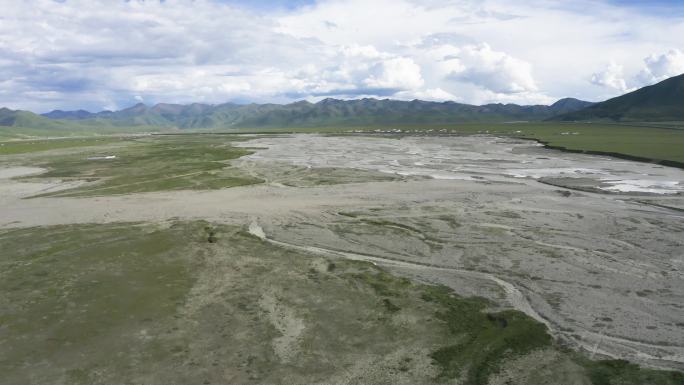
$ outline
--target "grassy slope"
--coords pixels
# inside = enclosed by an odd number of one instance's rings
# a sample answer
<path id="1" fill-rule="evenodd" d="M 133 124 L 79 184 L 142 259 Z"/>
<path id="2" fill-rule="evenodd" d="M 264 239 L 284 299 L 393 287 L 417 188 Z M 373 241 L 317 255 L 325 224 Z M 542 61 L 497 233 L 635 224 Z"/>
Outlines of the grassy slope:
<path id="1" fill-rule="evenodd" d="M 639 121 L 675 121 L 684 119 L 684 74 L 661 81 L 656 84 L 644 87 L 634 91 L 596 104 L 587 108 L 553 118 L 553 120 L 560 120 L 571 121 L 586 120 Z"/>
<path id="2" fill-rule="evenodd" d="M 165 384 L 205 383 L 276 384 L 309 383 L 445 383 L 457 378 L 465 385 L 485 385 L 504 367 L 518 374 L 509 384 L 571 383 L 603 385 L 682 384 L 682 373 L 645 370 L 619 361 L 590 361 L 558 348 L 538 323 L 518 312 L 487 313 L 485 299 L 456 297 L 446 288 L 418 284 L 393 276 L 368 263 L 326 259 L 276 247 L 251 236 L 236 227 L 212 226 L 201 221 L 160 225 L 146 224 L 70 225 L 0 231 L 0 249 L 11 251 L 0 256 L 0 337 L 0 384 L 71 384 L 126 383 Z M 521 366 L 517 360 L 540 351 L 541 356 Z M 553 369 L 541 377 L 535 375 L 542 366 Z"/>

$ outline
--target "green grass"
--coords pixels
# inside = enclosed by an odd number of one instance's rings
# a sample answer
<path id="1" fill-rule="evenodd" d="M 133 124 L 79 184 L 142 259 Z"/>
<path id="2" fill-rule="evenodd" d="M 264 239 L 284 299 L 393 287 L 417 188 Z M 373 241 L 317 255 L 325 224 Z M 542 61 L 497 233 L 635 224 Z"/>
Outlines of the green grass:
<path id="1" fill-rule="evenodd" d="M 423 300 L 435 302 L 441 307 L 436 316 L 445 323 L 454 343 L 440 348 L 433 352 L 431 356 L 442 369 L 440 377 L 454 378 L 466 372 L 464 384 L 485 385 L 492 374 L 497 372 L 501 363 L 506 359 L 527 354 L 535 350 L 551 346 L 551 338 L 547 333 L 544 325 L 516 311 L 508 311 L 496 313 L 488 313 L 484 311 L 488 301 L 476 298 L 467 299 L 455 296 L 444 286 L 423 287 Z"/>
<path id="2" fill-rule="evenodd" d="M 642 368 L 637 365 L 621 360 L 590 361 L 584 357 L 578 357 L 577 360 L 581 362 L 586 368 L 589 377 L 593 385 L 615 385 L 648 384 L 679 385 L 684 383 L 684 373 L 672 371 L 661 371 Z"/>
<path id="3" fill-rule="evenodd" d="M 66 369 L 67 383 L 92 383 L 75 369 L 108 360 L 118 370 L 123 370 L 137 359 L 154 359 L 155 346 L 140 344 L 139 331 L 153 329 L 160 319 L 171 317 L 183 302 L 194 282 L 193 261 L 186 254 L 188 245 L 203 242 L 200 225 L 161 229 L 154 226 L 127 223 L 107 226 L 79 225 L 1 231 L 0 244 L 3 251 L 0 261 L 0 342 L 0 367 L 5 377 L 0 383 L 25 383 L 42 382 L 36 374 L 23 368 L 43 361 Z M 120 351 L 120 356 L 111 356 L 112 351 Z M 44 382 L 58 383 L 56 378 Z"/>
<path id="4" fill-rule="evenodd" d="M 97 181 L 88 185 L 46 194 L 40 196 L 91 196 L 185 189 L 215 189 L 259 183 L 261 181 L 229 167 L 228 161 L 249 154 L 249 150 L 233 147 L 223 139 L 210 136 L 184 136 L 182 137 L 161 137 L 134 139 L 127 146 L 113 149 L 103 148 L 95 148 L 86 152 L 76 152 L 72 154 L 41 158 L 37 166 L 48 168 L 48 172 L 27 178 L 52 178 Z M 116 159 L 87 159 L 93 156 L 116 155 Z"/>
<path id="5" fill-rule="evenodd" d="M 684 130 L 618 125 L 566 124 L 541 124 L 537 125 L 521 126 L 518 130 L 523 131 L 519 136 L 540 140 L 552 146 L 558 146 L 573 150 L 592 151 L 621 154 L 651 159 L 658 161 L 671 161 L 684 163 Z M 578 133 L 576 134 L 563 135 L 563 133 Z"/>
<path id="6" fill-rule="evenodd" d="M 56 149 L 104 145 L 119 142 L 125 139 L 114 137 L 88 137 L 85 138 L 51 139 L 37 139 L 14 141 L 0 142 L 0 155 L 10 155 L 44 151 Z"/>
<path id="7" fill-rule="evenodd" d="M 132 126 L 90 125 L 81 124 L 79 121 L 70 121 L 66 122 L 62 121 L 49 121 L 56 122 L 58 127 L 24 127 L 0 126 L 0 140 L 30 139 L 72 137 L 83 137 L 107 135 L 115 134 L 120 135 L 144 133 L 156 133 L 173 131 L 173 129 L 163 127 L 143 126 Z"/>

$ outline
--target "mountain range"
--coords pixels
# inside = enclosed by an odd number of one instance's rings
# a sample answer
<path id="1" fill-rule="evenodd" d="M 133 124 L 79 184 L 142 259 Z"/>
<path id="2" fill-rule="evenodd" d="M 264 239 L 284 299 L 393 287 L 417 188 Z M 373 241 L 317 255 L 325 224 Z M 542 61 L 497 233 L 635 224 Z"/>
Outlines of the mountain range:
<path id="1" fill-rule="evenodd" d="M 284 105 L 274 104 L 259 104 L 239 105 L 230 103 L 217 105 L 197 104 L 184 105 L 176 104 L 159 104 L 149 107 L 141 103 L 129 108 L 115 112 L 107 111 L 92 114 L 85 111 L 53 111 L 42 116 L 54 119 L 86 120 L 91 119 L 104 119 L 123 125 L 162 125 L 183 128 L 253 127 L 268 126 L 362 125 L 367 124 L 450 123 L 480 121 L 523 120 L 539 120 L 585 107 L 592 103 L 569 98 L 561 100 L 549 106 L 540 105 L 526 106 L 511 104 L 492 104 L 477 106 L 452 102 L 402 101 L 385 99 L 381 100 L 369 98 L 354 100 L 338 100 L 329 98 L 314 104 L 304 101 Z"/>
<path id="2" fill-rule="evenodd" d="M 252 104 L 242 105 L 230 103 L 214 105 L 206 104 L 157 104 L 151 107 L 141 103 L 119 111 L 103 111 L 94 113 L 83 110 L 71 111 L 56 110 L 40 115 L 25 111 L 17 111 L 4 108 L 0 109 L 0 126 L 41 128 L 90 127 L 118 127 L 141 126 L 177 128 L 185 129 L 198 128 L 306 127 L 429 124 L 452 124 L 474 122 L 541 121 L 545 120 L 562 121 L 684 121 L 684 74 L 600 103 L 594 103 L 567 97 L 549 105 L 490 104 L 478 106 L 453 102 L 407 101 L 368 98 L 352 100 L 325 99 L 316 103 L 301 101 L 288 104 Z"/>
<path id="3" fill-rule="evenodd" d="M 289 104 L 255 104 L 241 105 L 230 103 L 216 105 L 200 104 L 158 104 L 151 107 L 141 103 L 122 110 L 92 113 L 84 110 L 68 111 L 55 110 L 41 116 L 25 111 L 0 110 L 0 125 L 42 127 L 52 124 L 70 124 L 103 126 L 138 126 L 175 127 L 183 129 L 198 128 L 279 127 L 352 126 L 391 124 L 445 124 L 469 122 L 490 122 L 542 120 L 586 107 L 593 103 L 570 98 L 562 99 L 551 105 L 538 105 L 524 106 L 513 104 L 492 104 L 477 106 L 452 102 L 404 101 L 386 99 L 382 100 L 367 98 L 355 100 L 341 100 L 328 98 L 316 103 L 301 101 Z"/>

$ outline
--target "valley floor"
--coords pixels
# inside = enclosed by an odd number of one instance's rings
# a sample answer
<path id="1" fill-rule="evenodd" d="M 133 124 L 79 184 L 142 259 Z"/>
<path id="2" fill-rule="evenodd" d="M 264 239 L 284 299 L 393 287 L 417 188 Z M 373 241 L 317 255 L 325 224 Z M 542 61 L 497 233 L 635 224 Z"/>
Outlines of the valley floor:
<path id="1" fill-rule="evenodd" d="M 119 375 L 132 383 L 408 383 L 453 382 L 474 384 L 543 383 L 551 376 L 558 384 L 679 383 L 682 374 L 641 369 L 618 361 L 590 361 L 594 359 L 622 359 L 653 368 L 684 371 L 684 213 L 684 171 L 676 168 L 545 149 L 529 141 L 488 136 L 436 137 L 283 135 L 142 138 L 4 156 L 0 162 L 0 246 L 11 253 L 2 256 L 3 310 L 0 314 L 0 362 L 11 383 L 109 383 Z M 459 295 L 451 296 L 434 285 L 444 285 Z M 544 338 L 546 327 L 554 341 Z"/>

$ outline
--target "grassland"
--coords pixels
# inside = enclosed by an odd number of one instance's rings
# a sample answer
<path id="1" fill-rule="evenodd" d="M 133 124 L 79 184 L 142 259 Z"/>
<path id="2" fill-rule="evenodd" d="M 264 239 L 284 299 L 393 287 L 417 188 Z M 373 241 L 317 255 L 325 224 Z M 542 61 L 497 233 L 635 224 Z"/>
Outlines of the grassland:
<path id="1" fill-rule="evenodd" d="M 564 124 L 538 125 L 530 125 L 519 128 L 521 137 L 539 140 L 551 146 L 560 147 L 571 150 L 616 154 L 642 158 L 658 161 L 667 161 L 676 162 L 684 165 L 684 130 L 649 127 L 618 125 Z"/>
<path id="2" fill-rule="evenodd" d="M 199 136 L 137 138 L 127 140 L 126 145 L 110 148 L 106 146 L 90 148 L 86 151 L 78 151 L 42 157 L 34 165 L 48 169 L 48 172 L 29 178 L 53 178 L 63 180 L 84 180 L 90 182 L 76 188 L 43 194 L 46 196 L 89 196 L 185 189 L 216 189 L 258 183 L 262 181 L 230 167 L 229 161 L 250 153 L 248 150 L 231 146 L 224 138 L 203 135 Z M 115 156 L 110 159 L 101 159 L 106 156 Z"/>
<path id="3" fill-rule="evenodd" d="M 127 135 L 145 133 L 157 133 L 174 131 L 172 129 L 163 127 L 145 126 L 139 126 L 83 125 L 75 121 L 72 122 L 60 122 L 59 127 L 42 127 L 39 125 L 22 127 L 4 126 L 0 126 L 0 140 L 6 141 L 15 140 L 34 139 L 50 137 L 50 138 L 69 137 L 88 137 L 108 135 Z"/>
<path id="4" fill-rule="evenodd" d="M 213 225 L 203 222 L 173 222 L 159 225 L 134 223 L 42 227 L 0 231 L 0 248 L 10 251 L 0 257 L 0 337 L 0 384 L 79 384 L 142 383 L 148 384 L 223 383 L 289 384 L 294 383 L 362 383 L 387 384 L 438 383 L 485 384 L 494 383 L 525 384 L 560 383 L 627 384 L 680 384 L 684 378 L 681 373 L 646 370 L 618 361 L 592 361 L 562 350 L 549 338 L 542 325 L 515 311 L 489 313 L 487 300 L 454 296 L 447 288 L 418 284 L 389 274 L 368 263 L 326 259 L 267 244 L 236 227 Z M 556 369 L 540 378 L 539 371 L 551 365 Z M 506 373 L 518 373 L 510 379 Z"/>
<path id="5" fill-rule="evenodd" d="M 37 152 L 66 148 L 98 146 L 122 141 L 124 139 L 117 137 L 83 137 L 79 138 L 51 139 L 38 139 L 0 142 L 0 155 L 10 155 Z"/>
<path id="6" fill-rule="evenodd" d="M 2 293 L 0 319 L 0 364 L 3 384 L 58 383 L 87 383 L 88 372 L 82 368 L 94 362 L 109 363 L 117 370 L 125 370 L 125 364 L 110 352 L 129 355 L 131 360 L 155 355 L 154 346 L 141 346 L 138 334 L 141 328 L 158 325 L 157 321 L 173 315 L 193 283 L 191 269 L 193 262 L 184 255 L 183 243 L 193 236 L 179 229 L 160 231 L 152 226 L 123 224 L 107 226 L 60 226 L 44 229 L 3 231 L 0 237 L 3 251 L 2 264 Z M 43 240 L 37 242 L 36 235 Z"/>

